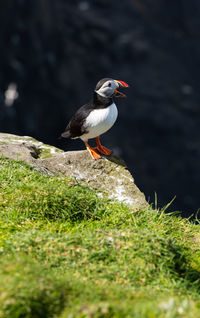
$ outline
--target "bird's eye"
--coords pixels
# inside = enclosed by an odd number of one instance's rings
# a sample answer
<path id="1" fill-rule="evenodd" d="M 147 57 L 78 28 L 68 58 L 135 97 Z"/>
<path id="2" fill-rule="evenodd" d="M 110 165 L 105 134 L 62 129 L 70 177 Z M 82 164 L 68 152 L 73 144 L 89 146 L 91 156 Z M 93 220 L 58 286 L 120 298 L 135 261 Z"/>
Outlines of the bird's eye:
<path id="1" fill-rule="evenodd" d="M 108 87 L 111 87 L 111 83 L 108 83 Z"/>

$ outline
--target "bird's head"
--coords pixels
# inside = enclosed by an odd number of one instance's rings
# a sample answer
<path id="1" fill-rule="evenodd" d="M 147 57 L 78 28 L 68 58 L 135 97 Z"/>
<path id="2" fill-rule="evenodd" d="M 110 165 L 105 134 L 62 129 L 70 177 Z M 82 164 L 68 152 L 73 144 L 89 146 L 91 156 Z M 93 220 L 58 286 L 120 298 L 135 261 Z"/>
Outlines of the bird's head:
<path id="1" fill-rule="evenodd" d="M 95 90 L 95 92 L 103 97 L 107 98 L 118 97 L 126 97 L 126 95 L 119 91 L 119 87 L 129 87 L 129 85 L 128 84 L 124 82 L 119 80 L 115 80 L 110 78 L 103 78 L 105 79 L 101 79 L 97 84 Z"/>

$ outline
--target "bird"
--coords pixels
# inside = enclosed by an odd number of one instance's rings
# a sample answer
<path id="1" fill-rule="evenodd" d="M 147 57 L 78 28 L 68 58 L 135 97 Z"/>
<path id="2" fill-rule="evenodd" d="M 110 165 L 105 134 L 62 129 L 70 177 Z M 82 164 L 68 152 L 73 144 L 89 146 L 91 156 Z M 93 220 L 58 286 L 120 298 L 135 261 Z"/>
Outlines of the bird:
<path id="1" fill-rule="evenodd" d="M 112 155 L 112 151 L 101 144 L 99 137 L 111 128 L 114 124 L 118 116 L 118 110 L 114 101 L 114 97 L 119 97 L 123 98 L 127 96 L 118 90 L 120 86 L 121 87 L 130 87 L 126 82 L 119 80 L 115 80 L 111 78 L 102 78 L 97 84 L 93 93 L 93 99 L 89 103 L 85 104 L 77 110 L 69 122 L 63 133 L 61 134 L 61 138 L 68 138 L 75 139 L 80 138 L 85 144 L 86 148 L 89 152 L 93 160 L 101 159 L 101 155 L 108 156 Z M 87 140 L 96 138 L 97 148 L 92 148 L 89 144 Z"/>

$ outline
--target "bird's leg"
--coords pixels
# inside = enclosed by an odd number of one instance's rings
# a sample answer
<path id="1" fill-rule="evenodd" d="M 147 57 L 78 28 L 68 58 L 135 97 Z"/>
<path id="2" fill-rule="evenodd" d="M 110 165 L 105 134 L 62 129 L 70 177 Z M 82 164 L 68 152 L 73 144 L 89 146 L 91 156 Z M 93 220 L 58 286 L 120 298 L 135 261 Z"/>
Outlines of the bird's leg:
<path id="1" fill-rule="evenodd" d="M 84 142 L 86 147 L 90 154 L 92 158 L 96 160 L 100 158 L 101 158 L 101 156 L 97 150 L 96 148 L 93 148 L 89 146 L 88 142 Z"/>
<path id="2" fill-rule="evenodd" d="M 96 138 L 97 146 L 97 150 L 102 154 L 108 156 L 112 154 L 112 151 L 105 147 L 101 145 L 99 137 Z"/>

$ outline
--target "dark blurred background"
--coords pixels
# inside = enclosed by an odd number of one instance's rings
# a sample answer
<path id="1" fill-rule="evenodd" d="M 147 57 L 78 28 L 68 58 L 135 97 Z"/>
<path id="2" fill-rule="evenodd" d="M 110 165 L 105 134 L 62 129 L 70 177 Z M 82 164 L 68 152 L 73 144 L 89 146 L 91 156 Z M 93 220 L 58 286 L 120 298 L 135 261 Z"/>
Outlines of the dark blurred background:
<path id="1" fill-rule="evenodd" d="M 126 92 L 129 98 L 117 101 L 119 116 L 118 121 L 112 129 L 102 137 L 103 143 L 112 149 L 125 160 L 135 179 L 137 184 L 150 202 L 154 202 L 154 192 L 158 197 L 158 206 L 162 207 L 176 195 L 172 208 L 183 211 L 183 216 L 188 216 L 200 209 L 200 55 L 200 0 L 194 0 L 112 0 L 0 0 L 0 131 L 22 135 L 30 135 L 46 143 L 52 144 L 65 150 L 84 149 L 84 144 L 80 141 L 59 141 L 58 137 L 77 108 L 89 100 L 97 81 L 105 76 L 125 81 L 131 86 Z"/>

